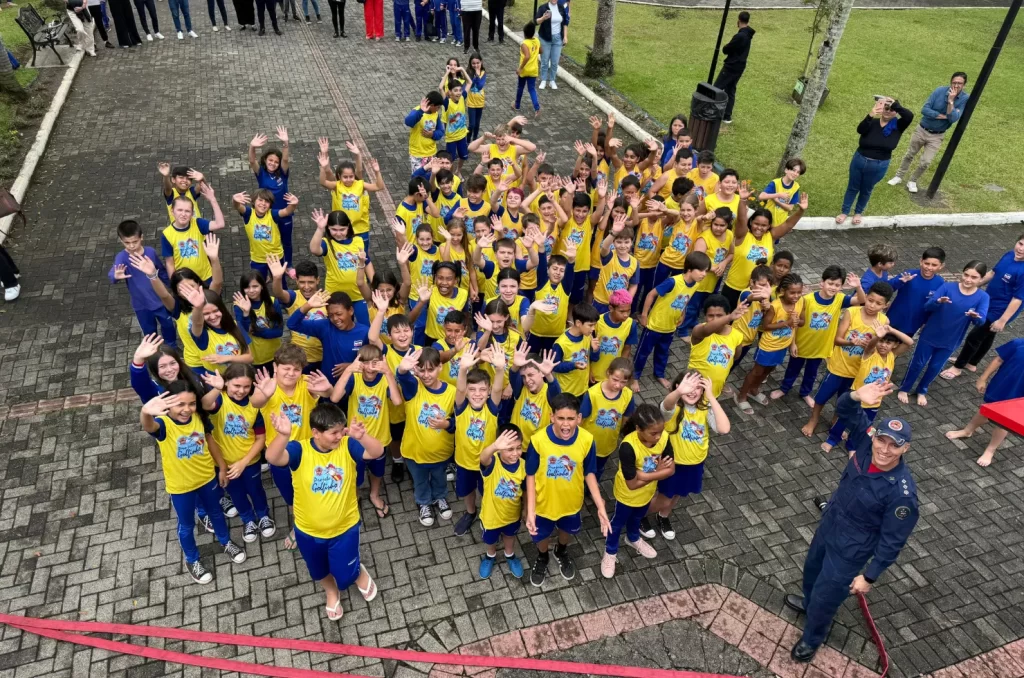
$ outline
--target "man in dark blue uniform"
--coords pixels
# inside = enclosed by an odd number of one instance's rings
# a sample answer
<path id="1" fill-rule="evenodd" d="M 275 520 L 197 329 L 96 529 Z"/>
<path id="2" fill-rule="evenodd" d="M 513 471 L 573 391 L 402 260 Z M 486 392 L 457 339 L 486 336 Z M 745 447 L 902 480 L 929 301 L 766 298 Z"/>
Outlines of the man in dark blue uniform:
<path id="1" fill-rule="evenodd" d="M 841 397 L 837 405 L 837 416 L 853 423 L 847 445 L 852 452 L 838 486 L 827 504 L 806 558 L 803 574 L 803 596 L 786 595 L 786 605 L 807 615 L 802 637 L 792 650 L 791 657 L 796 661 L 809 663 L 828 634 L 833 617 L 848 595 L 869 593 L 872 585 L 897 558 L 915 526 L 919 516 L 916 486 L 902 457 L 910 446 L 911 429 L 907 422 L 898 418 L 879 417 L 872 430 L 860 402 L 876 403 L 893 390 L 892 385 L 874 382 Z"/>

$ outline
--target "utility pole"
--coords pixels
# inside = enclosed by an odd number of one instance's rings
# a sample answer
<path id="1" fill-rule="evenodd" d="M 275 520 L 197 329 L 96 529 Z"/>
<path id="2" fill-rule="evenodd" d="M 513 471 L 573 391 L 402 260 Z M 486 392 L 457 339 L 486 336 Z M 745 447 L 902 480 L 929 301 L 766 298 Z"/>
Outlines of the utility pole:
<path id="1" fill-rule="evenodd" d="M 717 63 L 721 47 L 731 4 L 731 0 L 726 0 L 723 12 L 719 31 L 707 81 L 708 84 L 713 84 L 715 73 L 717 67 Z"/>

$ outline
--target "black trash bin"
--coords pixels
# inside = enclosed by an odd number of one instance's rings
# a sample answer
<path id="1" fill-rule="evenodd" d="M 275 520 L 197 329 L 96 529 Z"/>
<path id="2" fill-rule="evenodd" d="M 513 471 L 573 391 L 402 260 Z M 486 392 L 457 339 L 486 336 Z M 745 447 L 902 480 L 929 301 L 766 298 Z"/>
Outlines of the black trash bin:
<path id="1" fill-rule="evenodd" d="M 714 151 L 717 143 L 717 139 L 728 102 L 728 96 L 725 91 L 705 82 L 700 82 L 692 96 L 689 126 L 692 138 L 692 144 L 695 149 Z"/>

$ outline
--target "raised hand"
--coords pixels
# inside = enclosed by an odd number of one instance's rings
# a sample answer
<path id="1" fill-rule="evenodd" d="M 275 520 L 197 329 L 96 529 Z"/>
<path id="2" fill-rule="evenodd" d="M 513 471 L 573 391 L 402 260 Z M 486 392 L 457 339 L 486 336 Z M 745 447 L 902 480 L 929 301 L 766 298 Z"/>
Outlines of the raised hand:
<path id="1" fill-rule="evenodd" d="M 276 379 L 270 375 L 266 368 L 262 368 L 255 371 L 255 385 L 257 389 L 261 391 L 266 398 L 270 398 L 277 389 Z"/>
<path id="2" fill-rule="evenodd" d="M 179 295 L 187 301 L 194 308 L 204 306 L 206 302 L 204 293 L 202 288 L 193 283 L 187 284 L 183 283 L 178 286 Z"/>
<path id="3" fill-rule="evenodd" d="M 376 174 L 380 172 L 379 164 L 376 158 L 371 158 L 368 163 L 372 171 Z"/>
<path id="4" fill-rule="evenodd" d="M 809 203 L 808 194 L 802 191 L 800 196 L 799 203 L 800 208 L 802 211 L 806 211 L 808 207 Z"/>
<path id="5" fill-rule="evenodd" d="M 206 385 L 215 390 L 222 391 L 224 390 L 224 379 L 218 372 L 209 372 L 202 375 L 202 379 Z"/>
<path id="6" fill-rule="evenodd" d="M 567 259 L 570 263 L 574 263 L 576 258 L 577 254 L 578 247 L 576 243 L 572 241 L 568 241 L 565 246 L 564 254 Z"/>
<path id="7" fill-rule="evenodd" d="M 202 183 L 206 177 L 200 172 L 191 168 L 187 172 L 187 177 L 196 183 Z"/>
<path id="8" fill-rule="evenodd" d="M 133 362 L 137 364 L 142 364 L 150 357 L 156 354 L 160 346 L 163 342 L 163 338 L 158 333 L 153 333 L 143 337 L 142 341 L 136 350 L 133 356 Z"/>
<path id="9" fill-rule="evenodd" d="M 293 194 L 289 192 L 284 194 L 284 199 L 287 204 L 291 206 L 298 205 L 299 201 L 298 197 Z"/>
<path id="10" fill-rule="evenodd" d="M 240 192 L 233 195 L 232 199 L 234 203 L 245 205 L 251 204 L 251 198 L 247 192 Z"/>
<path id="11" fill-rule="evenodd" d="M 283 144 L 288 144 L 289 140 L 287 129 L 283 126 L 276 126 L 276 138 Z"/>
<path id="12" fill-rule="evenodd" d="M 422 349 L 417 349 L 412 351 L 402 358 L 398 366 L 398 369 L 403 372 L 411 372 L 417 367 L 419 359 L 422 353 Z"/>
<path id="13" fill-rule="evenodd" d="M 329 141 L 328 137 L 318 137 L 318 145 L 320 153 L 327 154 L 329 151 Z"/>
<path id="14" fill-rule="evenodd" d="M 597 116 L 589 116 L 589 122 L 592 128 L 596 130 L 600 129 L 602 125 L 601 119 Z"/>
<path id="15" fill-rule="evenodd" d="M 537 310 L 535 312 L 546 314 L 554 314 L 558 309 L 558 305 L 556 301 L 549 300 L 538 301 L 531 305 L 531 309 Z"/>
<path id="16" fill-rule="evenodd" d="M 290 439 L 292 426 L 291 422 L 287 416 L 283 414 L 275 414 L 277 413 L 269 415 L 274 429 L 279 435 Z"/>
<path id="17" fill-rule="evenodd" d="M 287 263 L 281 261 L 280 257 L 273 253 L 268 253 L 266 256 L 266 263 L 272 277 L 275 278 L 283 278 L 286 272 Z"/>
<path id="18" fill-rule="evenodd" d="M 153 417 L 161 416 L 167 413 L 169 408 L 177 404 L 179 399 L 177 395 L 173 395 L 167 392 L 164 392 L 144 404 L 142 408 L 142 412 Z"/>
<path id="19" fill-rule="evenodd" d="M 404 237 L 405 233 L 405 226 L 404 222 L 397 217 L 392 217 L 388 222 L 388 224 L 395 235 L 400 235 Z M 326 224 L 326 217 L 325 222 Z"/>
<path id="20" fill-rule="evenodd" d="M 597 157 L 597 152 L 595 147 L 592 143 L 588 142 L 584 144 L 585 151 L 590 155 L 595 158 Z"/>
<path id="21" fill-rule="evenodd" d="M 247 295 L 240 291 L 236 291 L 232 297 L 234 305 L 238 306 L 244 314 L 248 315 L 250 313 L 252 305 L 250 300 Z"/>
<path id="22" fill-rule="evenodd" d="M 468 372 L 470 368 L 476 365 L 483 359 L 485 353 L 476 343 L 471 343 L 462 353 L 459 362 L 459 369 Z"/>
<path id="23" fill-rule="evenodd" d="M 316 308 L 325 308 L 330 295 L 326 290 L 318 290 L 307 300 L 307 304 L 311 309 Z"/>
<path id="24" fill-rule="evenodd" d="M 899 278 L 903 283 L 907 283 L 916 277 L 917 274 L 910 273 L 908 270 L 900 274 Z"/>
<path id="25" fill-rule="evenodd" d="M 214 233 L 208 233 L 204 239 L 204 245 L 207 256 L 210 260 L 216 260 L 219 258 L 220 244 L 219 236 Z"/>
<path id="26" fill-rule="evenodd" d="M 320 152 L 317 157 L 320 167 L 325 168 L 330 167 L 330 161 L 328 153 L 324 152 Z"/>
<path id="27" fill-rule="evenodd" d="M 495 367 L 496 371 L 504 371 L 507 362 L 507 358 L 501 345 L 495 340 L 492 342 L 490 364 Z"/>
<path id="28" fill-rule="evenodd" d="M 382 290 L 378 289 L 372 292 L 371 297 L 372 302 L 379 312 L 386 312 L 390 303 L 390 300 Z"/>
<path id="29" fill-rule="evenodd" d="M 133 268 L 138 270 L 148 277 L 157 274 L 156 266 L 150 258 L 136 254 L 129 254 L 129 261 L 132 267 Z M 115 278 L 118 278 L 117 271 L 115 268 Z M 130 275 L 126 275 L 123 277 L 130 277 Z"/>
<path id="30" fill-rule="evenodd" d="M 734 321 L 738 319 L 743 317 L 745 313 L 749 310 L 750 306 L 749 298 L 746 300 L 740 301 L 737 306 L 730 315 L 731 321 Z"/>
<path id="31" fill-rule="evenodd" d="M 876 403 L 881 401 L 885 396 L 890 394 L 896 386 L 890 382 L 876 381 L 866 384 L 854 392 L 857 396 L 858 401 L 864 403 Z"/>
<path id="32" fill-rule="evenodd" d="M 358 442 L 363 440 L 367 433 L 364 422 L 355 419 L 354 421 L 350 422 L 347 433 L 350 437 Z"/>
<path id="33" fill-rule="evenodd" d="M 478 329 L 485 332 L 493 332 L 493 325 L 490 318 L 478 312 L 474 316 Z"/>
<path id="34" fill-rule="evenodd" d="M 698 372 L 688 372 L 674 391 L 681 397 L 691 394 L 698 390 L 701 386 L 701 374 Z"/>
<path id="35" fill-rule="evenodd" d="M 603 198 L 607 195 L 608 187 L 608 183 L 606 177 L 601 177 L 597 183 L 597 187 L 598 195 Z"/>
<path id="36" fill-rule="evenodd" d="M 623 143 L 621 139 L 617 138 L 611 138 L 606 144 L 611 148 L 617 149 L 622 147 Z"/>
<path id="37" fill-rule="evenodd" d="M 519 368 L 525 366 L 529 361 L 529 347 L 526 342 L 522 342 L 516 349 L 513 355 L 513 366 Z"/>
<path id="38" fill-rule="evenodd" d="M 432 291 L 432 287 L 426 278 L 420 278 L 417 284 L 417 291 L 419 299 L 423 301 L 429 301 Z"/>
<path id="39" fill-rule="evenodd" d="M 411 243 L 407 242 L 401 247 L 396 249 L 396 261 L 400 264 L 407 264 L 410 258 L 415 251 L 415 246 Z"/>
<path id="40" fill-rule="evenodd" d="M 612 234 L 617 235 L 623 231 L 626 225 L 627 218 L 625 214 L 621 214 L 614 218 L 612 228 Z"/>
<path id="41" fill-rule="evenodd" d="M 331 385 L 329 379 L 319 370 L 315 370 L 306 377 L 307 390 L 311 392 L 324 392 L 331 389 Z"/>
<path id="42" fill-rule="evenodd" d="M 745 202 L 749 200 L 753 192 L 753 190 L 749 181 L 750 180 L 745 180 L 740 183 L 737 191 L 740 197 L 741 203 Z"/>
<path id="43" fill-rule="evenodd" d="M 525 116 L 521 115 L 517 115 L 511 119 L 510 123 L 515 123 L 523 127 L 524 127 L 528 124 L 528 120 Z"/>
<path id="44" fill-rule="evenodd" d="M 553 350 L 548 350 L 543 352 L 542 357 L 542 362 L 538 364 L 536 362 L 538 368 L 545 377 L 551 374 L 557 363 L 555 359 L 555 354 Z"/>
<path id="45" fill-rule="evenodd" d="M 452 237 L 448 230 L 442 226 L 438 226 L 438 233 L 446 243 L 450 243 L 452 238 Z"/>
<path id="46" fill-rule="evenodd" d="M 861 284 L 861 278 L 854 273 L 850 273 L 846 276 L 845 285 L 851 288 L 858 288 Z M 907 282 L 906 280 L 903 282 Z"/>
<path id="47" fill-rule="evenodd" d="M 311 218 L 314 222 L 318 230 L 325 230 L 327 226 L 328 214 L 320 208 L 315 208 L 311 214 Z"/>
<path id="48" fill-rule="evenodd" d="M 249 144 L 251 148 L 255 148 L 257 149 L 263 146 L 267 143 L 267 136 L 262 133 L 257 133 L 251 140 Z"/>
<path id="49" fill-rule="evenodd" d="M 501 451 L 510 451 L 521 447 L 518 435 L 514 430 L 505 430 L 497 437 L 493 444 L 494 448 Z"/>
<path id="50" fill-rule="evenodd" d="M 170 176 L 170 171 L 171 167 L 169 163 L 165 162 L 159 162 L 158 165 L 158 173 L 166 177 Z"/>

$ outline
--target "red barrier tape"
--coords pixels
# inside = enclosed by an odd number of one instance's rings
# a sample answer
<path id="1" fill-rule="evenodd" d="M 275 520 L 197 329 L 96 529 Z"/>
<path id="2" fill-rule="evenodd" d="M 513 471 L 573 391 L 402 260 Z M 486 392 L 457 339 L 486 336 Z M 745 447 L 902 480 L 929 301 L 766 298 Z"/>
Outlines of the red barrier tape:
<path id="1" fill-rule="evenodd" d="M 872 639 L 878 650 L 881 669 L 880 678 L 885 678 L 889 669 L 889 659 L 881 635 L 876 626 L 868 607 L 867 601 L 864 594 L 858 593 L 857 595 L 860 608 Z"/>
<path id="2" fill-rule="evenodd" d="M 696 672 L 512 657 L 495 657 L 438 653 L 359 646 L 327 642 L 250 636 L 141 625 L 44 619 L 0 614 L 0 623 L 52 639 L 155 660 L 277 678 L 303 678 L 326 675 L 358 678 L 350 675 L 303 669 L 270 666 L 188 654 L 122 642 L 82 636 L 75 633 L 104 633 L 239 646 L 314 652 L 407 662 L 528 670 L 609 676 L 620 678 L 739 678 L 734 676 Z"/>

